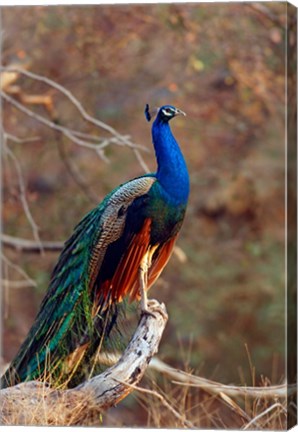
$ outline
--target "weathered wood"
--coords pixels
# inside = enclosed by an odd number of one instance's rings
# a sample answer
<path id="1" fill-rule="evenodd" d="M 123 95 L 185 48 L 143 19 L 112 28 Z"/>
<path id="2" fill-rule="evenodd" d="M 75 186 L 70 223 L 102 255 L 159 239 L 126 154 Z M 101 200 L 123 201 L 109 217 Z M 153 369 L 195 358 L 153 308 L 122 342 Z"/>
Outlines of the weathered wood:
<path id="1" fill-rule="evenodd" d="M 1 403 L 1 424 L 60 425 L 82 424 L 91 416 L 97 415 L 120 401 L 133 391 L 132 386 L 137 385 L 143 376 L 152 357 L 157 351 L 167 320 L 167 314 L 164 304 L 160 304 L 155 300 L 151 300 L 147 303 L 151 314 L 143 315 L 135 332 L 129 344 L 118 362 L 101 374 L 96 376 L 72 389 L 62 390 L 51 388 L 48 384 L 35 381 L 20 384 L 0 391 Z"/>

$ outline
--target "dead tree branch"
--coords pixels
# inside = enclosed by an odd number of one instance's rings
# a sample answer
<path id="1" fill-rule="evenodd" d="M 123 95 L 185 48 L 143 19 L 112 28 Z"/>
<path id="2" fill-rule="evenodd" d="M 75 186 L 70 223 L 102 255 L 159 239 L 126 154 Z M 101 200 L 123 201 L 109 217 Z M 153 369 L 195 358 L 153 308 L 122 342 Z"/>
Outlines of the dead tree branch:
<path id="1" fill-rule="evenodd" d="M 290 395 L 295 393 L 296 389 L 296 385 L 290 385 L 284 384 L 272 386 L 243 386 L 227 385 L 201 377 L 173 368 L 155 357 L 150 364 L 151 368 L 164 374 L 167 375 L 173 379 L 173 383 L 181 385 L 203 389 L 213 394 L 219 395 L 223 393 L 232 397 L 246 396 L 256 398 L 276 398 L 281 397 L 285 398 Z"/>
<path id="2" fill-rule="evenodd" d="M 158 358 L 154 356 L 149 365 L 149 369 L 165 375 L 172 379 L 172 383 L 190 387 L 196 387 L 209 393 L 218 396 L 224 393 L 230 397 L 241 397 L 264 398 L 270 398 L 274 399 L 279 398 L 285 398 L 295 393 L 297 387 L 293 384 L 289 385 L 285 384 L 269 386 L 242 386 L 228 385 L 205 378 L 191 374 L 181 370 L 174 368 L 162 361 Z M 120 355 L 115 353 L 111 355 L 104 353 L 100 355 L 100 361 L 107 365 L 115 364 L 119 359 Z"/>
<path id="3" fill-rule="evenodd" d="M 53 122 L 49 121 L 28 109 L 11 97 L 6 92 L 1 91 L 2 97 L 20 110 L 44 124 L 63 133 L 67 137 L 79 145 L 95 149 L 100 153 L 100 157 L 105 158 L 103 150 L 110 142 L 120 145 L 125 145 L 131 148 L 140 164 L 145 171 L 150 172 L 143 158 L 140 153 L 140 149 L 145 150 L 147 149 L 142 146 L 134 144 L 127 136 L 121 134 L 111 126 L 89 115 L 82 105 L 70 91 L 63 86 L 48 78 L 38 74 L 29 71 L 23 68 L 5 66 L 0 67 L 0 72 L 3 72 L 11 74 L 15 80 L 17 75 L 21 74 L 27 77 L 44 83 L 54 89 L 58 91 L 66 97 L 78 111 L 84 120 L 109 133 L 113 137 L 106 139 L 99 138 L 103 143 L 95 145 L 89 142 L 77 138 L 81 133 L 77 131 L 71 131 L 70 129 L 60 126 Z"/>
<path id="4" fill-rule="evenodd" d="M 36 282 L 30 278 L 27 274 L 23 269 L 23 268 L 18 265 L 14 263 L 9 259 L 1 252 L 1 257 L 5 265 L 4 268 L 5 271 L 6 267 L 11 268 L 14 272 L 15 273 L 16 272 L 24 278 L 27 282 L 31 284 L 31 286 L 36 286 Z"/>
<path id="5" fill-rule="evenodd" d="M 131 147 L 135 147 L 135 145 L 125 137 L 120 134 L 113 128 L 105 123 L 101 121 L 96 119 L 88 114 L 81 104 L 75 97 L 72 93 L 63 86 L 48 78 L 21 68 L 11 67 L 0 67 L 0 71 L 10 72 L 24 75 L 35 80 L 43 82 L 48 85 L 54 88 L 66 96 L 69 100 L 77 109 L 83 118 L 87 121 L 108 132 L 112 135 L 116 137 L 119 141 Z"/>
<path id="6" fill-rule="evenodd" d="M 20 162 L 11 149 L 9 148 L 4 139 L 4 150 L 11 159 L 14 165 L 16 172 L 18 181 L 20 198 L 26 217 L 32 229 L 33 235 L 37 243 L 41 244 L 39 233 L 39 228 L 34 219 L 29 206 L 26 195 L 25 181 L 24 178 Z M 42 250 L 41 246 L 39 250 Z"/>
<path id="7" fill-rule="evenodd" d="M 151 300 L 148 305 L 152 315 L 146 314 L 142 316 L 137 329 L 130 342 L 119 361 L 103 373 L 94 377 L 72 389 L 66 390 L 57 390 L 52 388 L 45 383 L 34 381 L 20 384 L 16 386 L 1 390 L 2 407 L 0 419 L 2 424 L 45 425 L 68 425 L 81 424 L 95 413 L 99 414 L 119 402 L 128 395 L 141 380 L 152 357 L 157 351 L 167 320 L 167 313 L 164 305 L 159 303 L 155 300 Z"/>
<path id="8" fill-rule="evenodd" d="M 44 125 L 50 128 L 60 132 L 76 144 L 83 147 L 95 150 L 101 155 L 102 150 L 101 147 L 101 143 L 97 144 L 92 143 L 78 138 L 76 135 L 78 135 L 78 131 L 74 131 L 70 129 L 55 123 L 36 113 L 30 109 L 26 107 L 15 99 L 6 93 L 2 91 L 0 91 L 2 98 L 8 102 L 20 111 L 32 118 L 36 119 L 38 121 Z M 101 138 L 98 139 L 101 140 Z"/>
<path id="9" fill-rule="evenodd" d="M 34 281 L 30 282 L 32 281 L 24 280 L 16 281 L 5 279 L 1 279 L 1 285 L 4 289 L 6 288 L 11 289 L 9 288 L 16 289 L 21 289 L 31 287 L 36 287 L 37 285 Z"/>
<path id="10" fill-rule="evenodd" d="M 43 241 L 40 243 L 35 241 L 16 237 L 12 236 L 2 233 L 0 233 L 0 239 L 3 246 L 19 251 L 23 252 L 40 253 L 40 249 L 51 252 L 59 252 L 62 250 L 64 243 L 57 241 Z"/>

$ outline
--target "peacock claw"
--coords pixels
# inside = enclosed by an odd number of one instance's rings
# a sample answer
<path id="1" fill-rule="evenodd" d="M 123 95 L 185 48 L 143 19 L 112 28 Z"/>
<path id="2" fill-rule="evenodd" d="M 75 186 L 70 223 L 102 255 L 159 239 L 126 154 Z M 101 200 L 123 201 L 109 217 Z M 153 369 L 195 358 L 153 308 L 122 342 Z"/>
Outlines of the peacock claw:
<path id="1" fill-rule="evenodd" d="M 146 306 L 141 308 L 141 316 L 146 315 L 152 316 L 156 318 L 156 313 L 160 313 L 166 321 L 167 319 L 168 321 L 168 315 L 165 308 L 164 304 L 159 303 L 156 299 L 149 299 L 151 300 L 147 300 Z"/>
<path id="2" fill-rule="evenodd" d="M 152 312 L 147 309 L 142 309 L 141 312 L 141 317 L 145 316 L 148 315 L 146 316 L 151 316 L 155 318 L 156 318 L 156 315 Z"/>

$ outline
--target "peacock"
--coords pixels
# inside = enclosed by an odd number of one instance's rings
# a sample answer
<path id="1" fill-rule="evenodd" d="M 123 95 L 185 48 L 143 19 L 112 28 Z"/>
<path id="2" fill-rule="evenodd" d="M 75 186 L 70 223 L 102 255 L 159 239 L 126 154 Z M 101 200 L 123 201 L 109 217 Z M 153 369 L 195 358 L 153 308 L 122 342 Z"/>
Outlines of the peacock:
<path id="1" fill-rule="evenodd" d="M 127 300 L 140 300 L 141 313 L 148 313 L 147 291 L 156 281 L 170 257 L 184 218 L 189 195 L 189 176 L 185 160 L 169 125 L 170 119 L 186 113 L 170 105 L 166 105 L 151 111 L 147 103 L 145 113 L 148 122 L 156 114 L 152 127 L 152 137 L 157 163 L 157 173 L 146 174 L 122 184 L 109 193 L 99 205 L 85 215 L 66 242 L 51 276 L 50 283 L 35 320 L 26 338 L 15 357 L 1 379 L 1 387 L 5 388 L 29 380 L 44 380 L 58 387 L 71 387 L 76 385 L 92 373 L 96 356 L 104 345 L 105 341 L 112 337 L 112 330 L 116 327 L 119 308 Z"/>

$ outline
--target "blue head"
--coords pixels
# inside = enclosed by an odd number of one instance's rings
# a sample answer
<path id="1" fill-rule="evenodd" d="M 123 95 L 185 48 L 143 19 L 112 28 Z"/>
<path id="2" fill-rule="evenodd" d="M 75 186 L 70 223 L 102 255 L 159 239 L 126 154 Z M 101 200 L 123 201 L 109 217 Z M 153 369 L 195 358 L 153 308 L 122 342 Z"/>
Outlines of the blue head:
<path id="1" fill-rule="evenodd" d="M 178 115 L 186 115 L 184 112 L 175 107 L 171 105 L 165 105 L 159 108 L 155 108 L 151 110 L 150 111 L 149 106 L 150 105 L 146 104 L 145 111 L 145 115 L 147 120 L 149 121 L 153 118 L 152 117 L 156 115 L 156 121 L 159 122 L 163 123 L 167 123 L 173 118 Z"/>

